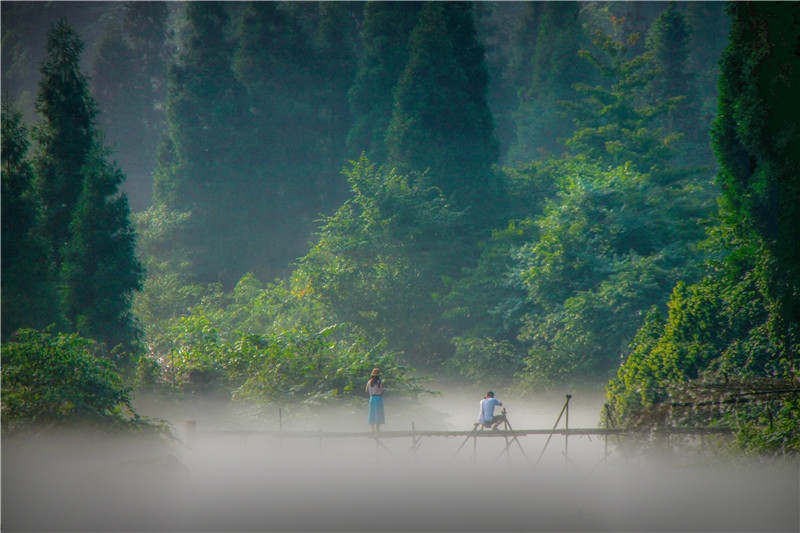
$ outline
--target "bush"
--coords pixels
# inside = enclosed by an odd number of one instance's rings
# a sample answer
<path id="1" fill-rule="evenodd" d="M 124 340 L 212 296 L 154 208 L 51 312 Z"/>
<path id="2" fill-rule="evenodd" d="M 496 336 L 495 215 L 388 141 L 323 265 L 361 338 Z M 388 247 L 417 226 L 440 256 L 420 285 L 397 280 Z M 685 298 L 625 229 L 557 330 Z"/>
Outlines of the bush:
<path id="1" fill-rule="evenodd" d="M 2 347 L 2 426 L 4 430 L 16 430 L 35 425 L 55 426 L 81 422 L 103 427 L 132 428 L 156 427 L 151 422 L 139 416 L 131 406 L 130 390 L 123 385 L 121 378 L 109 361 L 94 355 L 95 343 L 77 335 L 25 329 L 20 331 Z"/>

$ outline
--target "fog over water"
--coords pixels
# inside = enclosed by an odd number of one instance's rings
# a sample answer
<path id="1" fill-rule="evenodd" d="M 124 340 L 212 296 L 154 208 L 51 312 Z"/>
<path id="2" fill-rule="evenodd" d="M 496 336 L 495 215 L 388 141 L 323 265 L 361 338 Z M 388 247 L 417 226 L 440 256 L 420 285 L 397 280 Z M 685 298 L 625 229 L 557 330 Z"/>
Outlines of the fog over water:
<path id="1" fill-rule="evenodd" d="M 167 413 L 180 434 L 184 432 L 187 413 L 198 422 L 195 446 L 71 435 L 26 440 L 3 438 L 2 473 L 2 531 L 635 531 L 800 531 L 800 473 L 797 462 L 733 461 L 696 452 L 624 454 L 611 438 L 607 462 L 603 437 L 569 437 L 566 459 L 564 436 L 554 436 L 545 449 L 546 435 L 526 436 L 508 442 L 502 437 L 468 439 L 461 436 L 424 437 L 415 444 L 410 436 L 391 438 L 392 432 L 416 430 L 471 431 L 484 390 L 442 394 L 415 406 L 404 406 L 387 394 L 385 437 L 379 443 L 368 437 L 290 439 L 291 432 L 368 431 L 365 406 L 313 413 L 281 412 L 285 439 L 260 435 L 211 437 L 203 431 L 245 426 L 226 410 L 198 409 Z M 514 430 L 552 428 L 563 407 L 565 398 L 523 401 L 505 397 L 497 390 Z M 597 427 L 603 397 L 574 394 L 569 407 L 569 427 Z M 248 429 L 278 431 L 277 412 L 274 419 Z M 143 414 L 166 416 L 145 405 Z"/>

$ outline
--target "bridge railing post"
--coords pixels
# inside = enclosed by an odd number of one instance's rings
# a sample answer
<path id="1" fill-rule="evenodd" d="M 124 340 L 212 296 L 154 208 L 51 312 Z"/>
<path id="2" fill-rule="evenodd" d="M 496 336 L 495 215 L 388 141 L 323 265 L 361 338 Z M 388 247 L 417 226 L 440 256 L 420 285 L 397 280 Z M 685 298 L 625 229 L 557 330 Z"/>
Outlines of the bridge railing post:
<path id="1" fill-rule="evenodd" d="M 571 394 L 566 394 L 565 411 L 565 441 L 564 445 L 565 467 L 565 477 L 568 471 L 569 459 L 568 455 L 569 433 L 569 403 L 572 396 Z"/>

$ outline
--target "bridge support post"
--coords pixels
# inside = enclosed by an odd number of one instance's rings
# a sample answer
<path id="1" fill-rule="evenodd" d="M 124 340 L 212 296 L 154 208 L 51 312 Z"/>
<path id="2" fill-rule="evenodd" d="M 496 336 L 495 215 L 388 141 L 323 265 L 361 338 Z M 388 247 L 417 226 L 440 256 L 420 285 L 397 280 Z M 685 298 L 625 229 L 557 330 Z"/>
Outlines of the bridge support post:
<path id="1" fill-rule="evenodd" d="M 572 396 L 571 394 L 566 394 L 566 400 L 564 409 L 565 411 L 565 441 L 564 445 L 565 467 L 565 476 L 567 475 L 569 462 L 568 452 L 569 432 L 569 403 Z"/>

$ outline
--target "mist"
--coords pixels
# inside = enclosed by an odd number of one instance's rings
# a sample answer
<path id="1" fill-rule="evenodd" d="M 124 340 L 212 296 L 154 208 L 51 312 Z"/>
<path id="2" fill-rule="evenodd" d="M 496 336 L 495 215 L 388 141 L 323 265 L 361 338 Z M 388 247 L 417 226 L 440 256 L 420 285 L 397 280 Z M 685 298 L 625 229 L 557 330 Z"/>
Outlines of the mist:
<path id="1" fill-rule="evenodd" d="M 365 409 L 340 408 L 290 414 L 248 428 L 223 408 L 194 411 L 198 432 L 192 447 L 186 445 L 185 420 L 171 419 L 181 441 L 172 442 L 65 432 L 34 438 L 4 438 L 2 462 L 3 488 L 3 526 L 6 531 L 699 531 L 797 531 L 800 527 L 800 477 L 797 461 L 725 459 L 725 454 L 706 454 L 697 449 L 632 453 L 630 447 L 624 454 L 613 438 L 579 437 L 530 435 L 513 440 L 498 436 L 474 439 L 457 436 L 391 437 L 392 433 L 411 430 L 471 431 L 483 391 L 444 393 L 414 406 L 386 397 L 387 420 L 380 443 L 368 437 L 291 438 L 292 432 L 368 432 Z M 563 398 L 521 400 L 497 393 L 515 430 L 552 428 L 564 406 Z M 596 427 L 603 398 L 574 394 L 569 406 L 569 428 Z M 285 437 L 261 434 L 219 436 L 205 431 L 235 428 L 277 432 L 280 423 Z"/>

